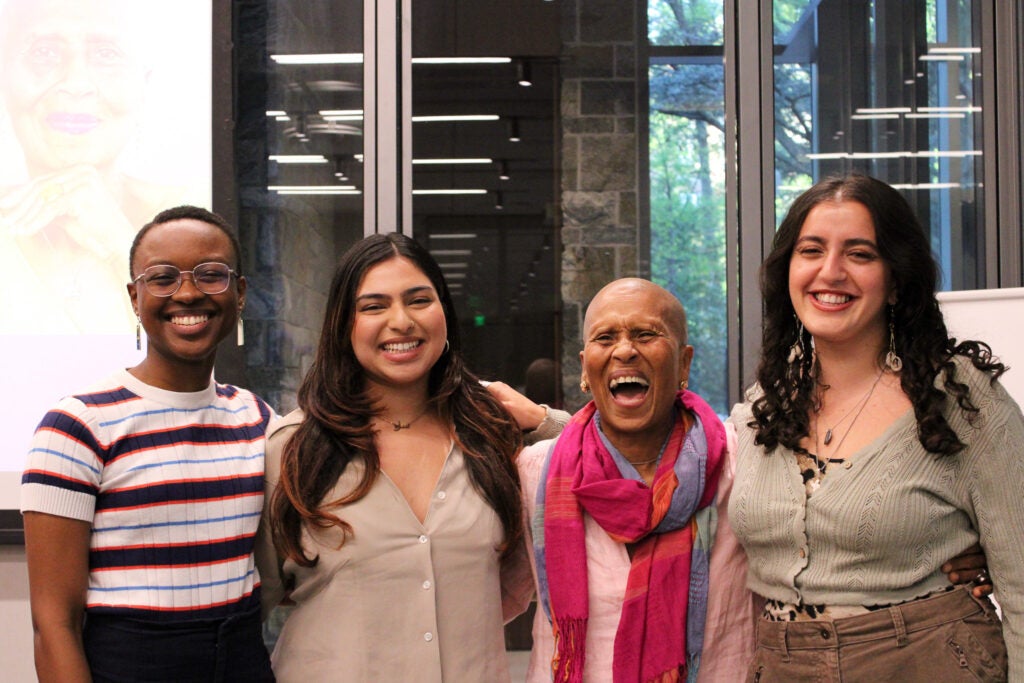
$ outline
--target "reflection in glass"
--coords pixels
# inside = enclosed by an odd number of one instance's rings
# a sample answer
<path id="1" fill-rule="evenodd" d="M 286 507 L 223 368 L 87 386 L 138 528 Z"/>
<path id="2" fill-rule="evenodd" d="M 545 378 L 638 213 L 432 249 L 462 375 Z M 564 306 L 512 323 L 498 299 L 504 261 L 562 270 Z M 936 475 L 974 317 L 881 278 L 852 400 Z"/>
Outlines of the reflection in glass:
<path id="1" fill-rule="evenodd" d="M 458 315 L 464 355 L 473 371 L 488 379 L 498 378 L 523 389 L 527 369 L 535 359 L 556 357 L 558 283 L 557 276 L 557 211 L 555 168 L 560 43 L 558 6 L 533 0 L 491 0 L 463 3 L 446 0 L 415 0 L 412 27 L 412 236 L 429 248 L 445 274 Z M 522 30 L 494 30 L 504 24 L 530 28 Z"/>
<path id="2" fill-rule="evenodd" d="M 776 46 L 775 79 L 776 221 L 780 220 L 795 195 L 826 174 L 856 170 L 878 177 L 904 191 L 931 234 L 932 246 L 943 270 L 943 289 L 969 289 L 984 286 L 983 184 L 980 73 L 981 48 L 976 41 L 979 8 L 970 0 L 932 0 L 910 3 L 894 0 L 852 3 L 833 0 L 811 3 L 801 0 L 777 0 L 774 4 Z"/>

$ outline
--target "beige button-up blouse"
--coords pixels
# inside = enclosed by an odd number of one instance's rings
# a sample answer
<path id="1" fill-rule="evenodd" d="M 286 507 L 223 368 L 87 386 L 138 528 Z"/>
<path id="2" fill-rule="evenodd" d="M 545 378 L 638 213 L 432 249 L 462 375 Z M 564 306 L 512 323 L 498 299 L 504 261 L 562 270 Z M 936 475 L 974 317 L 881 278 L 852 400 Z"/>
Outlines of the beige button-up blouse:
<path id="1" fill-rule="evenodd" d="M 447 457 L 424 522 L 420 523 L 395 485 L 381 472 L 366 497 L 338 511 L 355 532 L 339 550 L 340 532 L 335 528 L 303 531 L 303 546 L 319 554 L 319 563 L 307 569 L 290 561 L 278 562 L 267 529 L 261 525 L 257 553 L 265 613 L 282 599 L 285 585 L 294 584 L 290 597 L 296 604 L 281 633 L 271 660 L 280 683 L 318 681 L 397 681 L 442 682 L 509 681 L 502 624 L 525 609 L 533 593 L 531 570 L 524 545 L 502 563 L 499 548 L 505 536 L 499 519 L 470 482 L 461 450 L 453 446 Z M 266 464 L 266 503 L 277 483 L 283 446 L 303 417 L 296 411 L 270 427 Z M 336 498 L 353 488 L 362 474 L 362 464 L 354 461 L 343 474 L 329 497 Z"/>

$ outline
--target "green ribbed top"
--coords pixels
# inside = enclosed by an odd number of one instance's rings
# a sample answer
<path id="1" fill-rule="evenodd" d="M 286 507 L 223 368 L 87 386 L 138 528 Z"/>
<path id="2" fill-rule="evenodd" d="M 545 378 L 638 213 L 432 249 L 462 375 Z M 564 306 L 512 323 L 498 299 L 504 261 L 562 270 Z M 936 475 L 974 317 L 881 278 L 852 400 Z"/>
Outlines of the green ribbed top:
<path id="1" fill-rule="evenodd" d="M 808 499 L 794 452 L 781 446 L 769 456 L 754 443 L 750 402 L 735 406 L 730 417 L 738 432 L 737 471 L 728 514 L 749 558 L 748 586 L 759 595 L 787 602 L 838 605 L 885 605 L 922 596 L 949 584 L 939 567 L 979 539 L 984 547 L 1004 619 L 1004 633 L 1010 658 L 1010 681 L 1024 679 L 1024 415 L 999 382 L 993 384 L 966 359 L 958 357 L 956 376 L 970 387 L 970 396 L 980 410 L 973 426 L 952 400 L 945 416 L 967 448 L 954 456 L 939 457 L 924 450 L 917 438 L 917 424 L 910 408 L 881 435 L 849 458 L 849 467 L 831 467 L 818 490 Z"/>

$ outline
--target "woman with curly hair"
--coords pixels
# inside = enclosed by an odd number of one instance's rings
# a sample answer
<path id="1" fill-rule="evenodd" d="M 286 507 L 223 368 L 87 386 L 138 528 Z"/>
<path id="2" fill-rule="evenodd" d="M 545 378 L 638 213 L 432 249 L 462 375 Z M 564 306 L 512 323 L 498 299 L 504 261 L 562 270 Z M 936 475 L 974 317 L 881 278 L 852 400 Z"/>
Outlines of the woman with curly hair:
<path id="1" fill-rule="evenodd" d="M 272 657 L 278 681 L 508 681 L 502 623 L 525 609 L 532 595 L 532 577 L 523 541 L 521 492 L 514 459 L 522 443 L 520 427 L 464 365 L 454 307 L 440 269 L 426 250 L 410 238 L 394 233 L 373 235 L 357 243 L 342 258 L 331 285 L 324 324 L 315 359 L 298 392 L 299 409 L 272 425 L 268 433 L 266 506 L 258 556 L 265 607 L 274 607 L 287 590 L 296 605 L 284 626 Z"/>
<path id="2" fill-rule="evenodd" d="M 1024 416 L 997 379 L 1005 370 L 985 343 L 950 338 L 936 299 L 938 272 L 925 231 L 902 196 L 887 184 L 861 174 L 823 179 L 793 202 L 762 268 L 765 321 L 757 384 L 730 417 L 739 430 L 737 472 L 729 516 L 749 558 L 749 587 L 768 600 L 758 626 L 758 642 L 750 680 L 870 680 L 1007 680 L 1024 680 L 1024 546 L 1019 541 L 1024 522 L 1024 461 L 1017 452 L 1024 439 Z M 1002 609 L 1002 625 L 987 598 L 974 598 L 967 587 L 949 587 L 941 569 L 944 560 L 979 542 L 985 550 Z"/>

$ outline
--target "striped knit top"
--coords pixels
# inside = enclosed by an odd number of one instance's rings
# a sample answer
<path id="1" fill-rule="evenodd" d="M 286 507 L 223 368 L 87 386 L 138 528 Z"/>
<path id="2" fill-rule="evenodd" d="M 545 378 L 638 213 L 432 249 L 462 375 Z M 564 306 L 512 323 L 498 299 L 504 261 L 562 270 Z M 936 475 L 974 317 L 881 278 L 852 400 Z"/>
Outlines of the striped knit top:
<path id="1" fill-rule="evenodd" d="M 258 580 L 252 552 L 263 499 L 265 431 L 273 412 L 265 402 L 246 390 L 212 381 L 205 390 L 186 393 L 167 391 L 144 384 L 123 369 L 85 393 L 64 398 L 46 414 L 35 432 L 22 480 L 21 509 L 87 521 L 92 524 L 86 611 L 165 622 L 224 617 L 258 606 Z"/>
<path id="2" fill-rule="evenodd" d="M 835 605 L 869 605 L 892 604 L 920 597 L 949 585 L 940 565 L 977 541 L 984 547 L 1004 621 L 1004 636 L 1010 656 L 1010 680 L 1024 680 L 1024 496 L 1024 415 L 999 382 L 994 383 L 962 357 L 956 357 L 956 380 L 969 386 L 971 400 L 980 410 L 972 425 L 952 398 L 947 401 L 944 416 L 967 448 L 952 456 L 939 456 L 925 451 L 919 442 L 914 412 L 910 408 L 876 439 L 846 459 L 849 467 L 832 467 L 813 496 L 808 497 L 794 452 L 781 446 L 769 454 L 754 443 L 750 402 L 735 407 L 730 418 L 738 432 L 737 471 L 728 513 L 749 560 L 748 586 L 759 595 L 784 602 Z"/>

